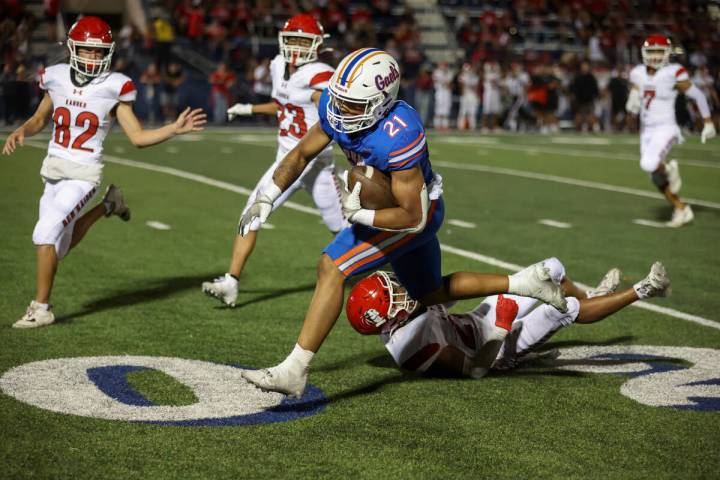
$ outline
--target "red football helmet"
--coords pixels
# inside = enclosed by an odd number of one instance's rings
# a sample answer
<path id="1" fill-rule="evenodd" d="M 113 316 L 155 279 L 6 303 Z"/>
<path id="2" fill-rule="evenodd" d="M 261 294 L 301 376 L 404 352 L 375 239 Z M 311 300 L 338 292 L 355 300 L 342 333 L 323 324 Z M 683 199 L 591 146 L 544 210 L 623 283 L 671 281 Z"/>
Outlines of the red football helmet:
<path id="1" fill-rule="evenodd" d="M 655 34 L 649 36 L 642 45 L 641 51 L 644 65 L 656 69 L 658 69 L 668 64 L 672 50 L 672 44 L 668 38 L 659 34 Z"/>
<path id="2" fill-rule="evenodd" d="M 80 19 L 73 24 L 68 34 L 67 45 L 70 52 L 70 62 L 71 68 L 83 75 L 90 77 L 97 77 L 109 69 L 115 46 L 112 36 L 111 29 L 107 23 L 98 17 L 92 16 L 88 16 Z M 99 59 L 80 57 L 78 53 L 78 48 L 100 48 L 105 50 L 103 57 Z"/>
<path id="3" fill-rule="evenodd" d="M 349 321 L 353 328 L 360 333 L 366 335 L 377 334 L 391 329 L 404 323 L 418 306 L 418 302 L 410 297 L 405 289 L 397 280 L 394 274 L 389 272 L 378 271 L 363 279 L 354 286 L 349 295 L 346 306 L 346 313 Z"/>
<path id="4" fill-rule="evenodd" d="M 292 65 L 299 66 L 311 62 L 316 61 L 318 57 L 318 50 L 325 37 L 323 28 L 317 20 L 310 14 L 299 14 L 292 17 L 287 21 L 278 35 L 280 51 L 286 62 Z"/>

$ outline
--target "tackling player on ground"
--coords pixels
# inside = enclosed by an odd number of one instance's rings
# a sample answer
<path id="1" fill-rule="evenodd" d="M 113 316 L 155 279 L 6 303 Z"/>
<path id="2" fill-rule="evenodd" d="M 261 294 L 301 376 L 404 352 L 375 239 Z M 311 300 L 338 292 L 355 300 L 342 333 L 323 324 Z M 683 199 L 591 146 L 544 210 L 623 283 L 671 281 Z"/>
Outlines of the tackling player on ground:
<path id="1" fill-rule="evenodd" d="M 92 201 L 102 180 L 102 144 L 115 117 L 132 143 L 138 147 L 154 145 L 177 135 L 202 130 L 206 115 L 199 109 L 187 109 L 172 123 L 158 129 L 144 130 L 131 109 L 136 96 L 135 86 L 128 76 L 108 71 L 115 46 L 109 26 L 101 18 L 88 16 L 75 23 L 69 31 L 67 45 L 70 52 L 70 63 L 54 65 L 40 72 L 40 87 L 45 93 L 34 115 L 8 137 L 2 152 L 8 156 L 29 137 L 39 133 L 52 118 L 53 131 L 40 173 L 45 185 L 39 207 L 39 218 L 33 232 L 33 241 L 37 247 L 37 291 L 24 316 L 12 326 L 18 328 L 32 328 L 52 324 L 55 318 L 49 303 L 51 291 L 59 260 L 79 243 L 94 223 L 104 216 L 116 215 L 127 222 L 130 212 L 119 189 L 110 184 L 101 203 L 81 215 L 82 209 Z"/>
<path id="2" fill-rule="evenodd" d="M 422 372 L 430 370 L 481 378 L 491 369 L 508 369 L 536 355 L 535 351 L 561 329 L 575 323 L 584 324 L 597 322 L 640 299 L 666 295 L 671 284 L 663 266 L 658 261 L 653 265 L 647 277 L 624 291 L 615 293 L 620 281 L 620 272 L 617 268 L 609 271 L 595 290 L 583 291 L 567 278 L 563 264 L 555 257 L 543 261 L 549 267 L 552 280 L 562 288 L 568 300 L 568 312 L 562 313 L 548 305 L 539 305 L 535 299 L 510 295 L 489 296 L 473 310 L 463 314 L 452 314 L 444 304 L 424 308 L 409 297 L 406 290 L 391 273 L 379 271 L 358 282 L 349 293 L 347 304 L 347 316 L 354 329 L 363 334 L 378 334 L 397 365 L 404 370 Z"/>
<path id="3" fill-rule="evenodd" d="M 259 181 L 249 198 L 243 213 L 253 204 L 261 187 L 272 180 L 273 174 L 283 159 L 318 120 L 317 104 L 322 90 L 326 88 L 334 69 L 325 63 L 317 61 L 319 49 L 323 42 L 324 34 L 322 26 L 310 14 L 299 14 L 289 19 L 279 34 L 280 54 L 270 63 L 273 102 L 262 104 L 236 104 L 227 111 L 229 119 L 239 116 L 258 114 L 277 115 L 279 124 L 277 158 Z M 304 187 L 312 197 L 330 231 L 335 234 L 347 225 L 342 214 L 339 188 L 333 175 L 334 163 L 332 147 L 328 146 L 311 162 L 300 177 L 275 202 L 272 208 L 278 208 L 297 190 Z M 230 266 L 227 273 L 211 282 L 204 282 L 201 287 L 205 293 L 219 299 L 227 305 L 234 306 L 238 293 L 238 279 L 256 243 L 260 222 L 252 222 L 246 235 L 242 236 L 239 231 L 235 238 Z"/>
<path id="4" fill-rule="evenodd" d="M 675 115 L 675 102 L 678 92 L 683 92 L 696 103 L 704 122 L 701 138 L 702 143 L 715 136 L 716 132 L 706 97 L 699 88 L 692 84 L 684 67 L 676 63 L 669 63 L 673 44 L 663 35 L 651 35 L 645 41 L 642 47 L 643 65 L 636 66 L 630 73 L 631 88 L 625 109 L 634 115 L 640 113 L 641 131 L 641 141 L 640 146 L 641 156 L 640 165 L 643 170 L 650 174 L 652 182 L 663 194 L 674 210 L 671 220 L 665 224 L 671 227 L 679 227 L 690 222 L 695 218 L 691 207 L 683 202 L 678 195 L 681 185 L 678 163 L 674 160 L 666 161 L 667 155 L 674 144 L 684 142 Z"/>
<path id="5" fill-rule="evenodd" d="M 325 249 L 318 263 L 318 281 L 295 348 L 281 364 L 268 369 L 244 372 L 245 378 L 261 388 L 299 396 L 304 391 L 309 363 L 336 322 L 343 305 L 345 279 L 389 262 L 412 298 L 427 306 L 463 299 L 508 292 L 542 299 L 565 311 L 566 303 L 559 287 L 550 280 L 549 268 L 539 263 L 511 276 L 463 272 L 442 276 L 440 246 L 436 234 L 443 221 L 442 179 L 431 168 L 424 128 L 416 111 L 405 102 L 396 100 L 400 83 L 400 72 L 397 62 L 386 52 L 373 48 L 365 48 L 353 52 L 341 61 L 319 103 L 320 120 L 278 166 L 271 181 L 262 187 L 256 199 L 241 220 L 241 233 L 246 234 L 254 221 L 266 221 L 277 198 L 302 174 L 308 163 L 334 140 L 343 150 L 351 164 L 369 165 L 390 176 L 392 192 L 398 206 L 379 210 L 364 209 L 360 202 L 361 182 L 356 182 L 352 192 L 343 197 L 343 212 L 352 225 L 343 229 Z"/>

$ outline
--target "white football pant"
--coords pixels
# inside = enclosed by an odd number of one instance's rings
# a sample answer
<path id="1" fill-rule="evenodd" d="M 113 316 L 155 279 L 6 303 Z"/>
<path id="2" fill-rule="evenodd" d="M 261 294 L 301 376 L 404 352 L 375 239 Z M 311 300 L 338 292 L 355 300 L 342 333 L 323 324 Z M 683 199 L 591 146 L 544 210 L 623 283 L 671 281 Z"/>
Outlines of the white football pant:
<path id="1" fill-rule="evenodd" d="M 80 180 L 60 180 L 58 181 L 46 181 L 44 191 L 39 203 L 39 218 L 34 229 L 32 237 L 34 245 L 55 245 L 57 257 L 61 259 L 67 254 L 71 241 L 75 223 L 80 216 L 84 206 L 93 199 L 97 192 L 96 184 Z"/>
<path id="2" fill-rule="evenodd" d="M 642 170 L 648 173 L 656 171 L 662 161 L 663 162 L 673 145 L 684 142 L 678 125 L 662 125 L 649 128 L 644 128 L 641 133 L 641 139 L 640 146 L 641 156 L 640 165 Z"/>

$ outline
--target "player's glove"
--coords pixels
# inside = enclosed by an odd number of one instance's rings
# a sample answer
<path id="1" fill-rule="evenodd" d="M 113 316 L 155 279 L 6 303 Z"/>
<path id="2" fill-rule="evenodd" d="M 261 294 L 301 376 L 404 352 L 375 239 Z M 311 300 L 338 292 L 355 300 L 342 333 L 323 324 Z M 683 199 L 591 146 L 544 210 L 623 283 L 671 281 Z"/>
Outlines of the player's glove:
<path id="1" fill-rule="evenodd" d="M 341 200 L 343 215 L 350 223 L 357 223 L 368 226 L 372 226 L 374 221 L 375 211 L 362 208 L 360 197 L 360 193 L 362 185 L 359 181 L 355 183 L 352 191 L 348 191 L 348 171 L 346 170 L 338 176 L 342 186 L 340 190 L 341 194 Z"/>
<path id="2" fill-rule="evenodd" d="M 641 107 L 641 103 L 640 92 L 638 88 L 631 88 L 628 97 L 625 107 L 627 112 L 636 115 L 640 113 Z"/>
<path id="3" fill-rule="evenodd" d="M 236 116 L 248 116 L 252 115 L 252 104 L 245 104 L 237 103 L 230 107 L 227 111 L 228 121 L 232 121 Z"/>
<path id="4" fill-rule="evenodd" d="M 272 210 L 273 204 L 282 193 L 281 189 L 270 180 L 269 185 L 264 185 L 259 191 L 253 203 L 242 216 L 240 222 L 238 229 L 238 233 L 244 236 L 250 231 L 253 223 L 257 221 L 262 225 L 266 221 Z"/>
<path id="5" fill-rule="evenodd" d="M 701 143 L 705 144 L 707 140 L 712 138 L 716 136 L 716 131 L 713 121 L 703 123 L 705 124 L 701 133 Z"/>

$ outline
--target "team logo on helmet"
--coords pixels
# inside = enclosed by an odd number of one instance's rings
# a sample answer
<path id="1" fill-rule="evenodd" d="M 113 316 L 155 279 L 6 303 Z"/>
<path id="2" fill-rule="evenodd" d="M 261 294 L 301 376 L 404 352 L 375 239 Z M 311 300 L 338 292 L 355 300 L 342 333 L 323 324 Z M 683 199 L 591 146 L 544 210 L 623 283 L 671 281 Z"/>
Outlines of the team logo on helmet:
<path id="1" fill-rule="evenodd" d="M 391 331 L 405 323 L 418 306 L 418 302 L 410 297 L 406 290 L 397 280 L 392 272 L 378 271 L 363 279 L 354 286 L 349 295 L 346 306 L 346 314 L 352 327 L 361 334 L 368 335 Z"/>
<path id="2" fill-rule="evenodd" d="M 357 132 L 370 128 L 385 116 L 397 98 L 401 78 L 399 66 L 393 57 L 386 52 L 375 48 L 364 48 L 351 53 L 342 60 L 330 81 L 328 90 L 329 100 L 326 111 L 328 121 L 332 128 L 341 133 L 350 133 Z"/>

